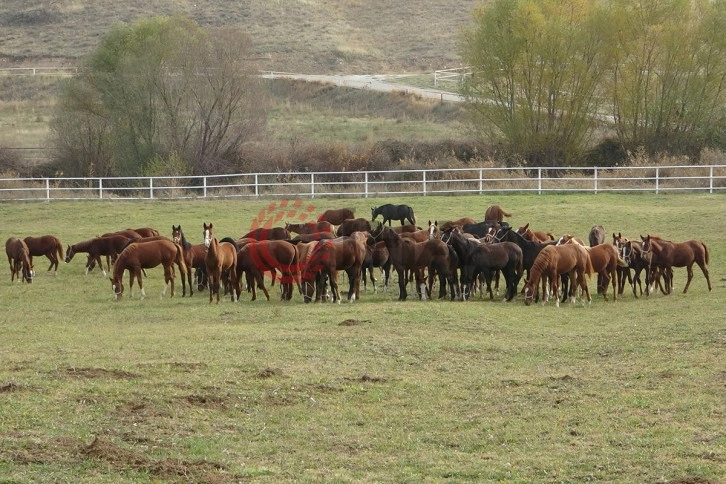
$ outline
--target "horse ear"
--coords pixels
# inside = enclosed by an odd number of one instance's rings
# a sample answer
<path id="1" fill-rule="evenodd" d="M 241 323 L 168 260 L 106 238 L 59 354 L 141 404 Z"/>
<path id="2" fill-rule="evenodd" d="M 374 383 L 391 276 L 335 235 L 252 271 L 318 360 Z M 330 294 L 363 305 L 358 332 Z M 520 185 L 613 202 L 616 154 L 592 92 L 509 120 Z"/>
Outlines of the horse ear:
<path id="1" fill-rule="evenodd" d="M 526 230 L 529 226 L 529 223 L 527 223 L 524 227 Z"/>

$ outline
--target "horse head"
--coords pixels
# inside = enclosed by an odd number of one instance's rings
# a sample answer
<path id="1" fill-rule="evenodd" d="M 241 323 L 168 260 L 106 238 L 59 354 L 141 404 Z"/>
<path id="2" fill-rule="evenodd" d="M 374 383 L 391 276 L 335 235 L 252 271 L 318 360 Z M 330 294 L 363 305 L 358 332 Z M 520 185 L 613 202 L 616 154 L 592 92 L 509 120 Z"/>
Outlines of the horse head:
<path id="1" fill-rule="evenodd" d="M 212 242 L 213 236 L 213 225 L 211 222 L 208 226 L 206 223 L 203 223 L 203 231 L 204 245 L 207 250 L 209 249 Z"/>
<path id="2" fill-rule="evenodd" d="M 111 282 L 115 300 L 119 300 L 121 297 L 124 291 L 124 287 L 122 282 L 120 279 L 116 279 L 112 277 L 113 278 L 109 278 Z"/>
<path id="3" fill-rule="evenodd" d="M 379 214 L 378 209 L 377 207 L 371 207 L 371 220 L 375 220 Z"/>
<path id="4" fill-rule="evenodd" d="M 440 235 L 440 231 L 438 225 L 438 221 L 434 221 L 433 225 L 429 219 L 428 224 L 428 230 L 429 240 L 439 238 Z"/>
<path id="5" fill-rule="evenodd" d="M 172 241 L 177 244 L 182 244 L 183 234 L 181 227 L 181 225 L 177 226 L 172 225 Z"/>
<path id="6" fill-rule="evenodd" d="M 65 262 L 68 263 L 70 262 L 75 254 L 75 251 L 74 246 L 68 245 L 67 249 L 66 250 Z"/>

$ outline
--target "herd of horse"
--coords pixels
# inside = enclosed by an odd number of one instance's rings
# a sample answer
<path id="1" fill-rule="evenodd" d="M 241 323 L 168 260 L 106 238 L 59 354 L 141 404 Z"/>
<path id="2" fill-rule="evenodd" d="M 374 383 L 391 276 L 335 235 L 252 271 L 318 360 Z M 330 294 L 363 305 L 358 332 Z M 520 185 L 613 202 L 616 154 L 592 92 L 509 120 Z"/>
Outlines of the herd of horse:
<path id="1" fill-rule="evenodd" d="M 268 301 L 271 296 L 265 284 L 267 272 L 272 286 L 279 280 L 282 300 L 292 300 L 296 289 L 305 302 L 333 300 L 341 302 L 337 273 L 345 271 L 349 285 L 346 297 L 350 302 L 360 298 L 361 284 L 366 291 L 368 278 L 377 291 L 376 268 L 384 275 L 383 288 L 387 290 L 392 270 L 397 274 L 399 300 L 406 301 L 410 282 L 420 299 L 431 298 L 437 282 L 439 299 L 467 300 L 477 293 L 492 300 L 498 292 L 500 278 L 504 278 L 504 300 L 511 301 L 520 293 L 519 284 L 524 279 L 521 292 L 524 303 L 571 300 L 592 301 L 587 281 L 596 274 L 598 292 L 607 301 L 609 286 L 615 301 L 629 283 L 635 297 L 657 290 L 669 295 L 673 289 L 673 268 L 686 267 L 687 279 L 683 292 L 687 292 L 693 277 L 693 265 L 698 265 L 712 290 L 708 269 L 709 253 L 705 243 L 695 240 L 675 243 L 651 234 L 632 240 L 613 232 L 612 243 L 606 242 L 606 230 L 599 224 L 591 228 L 587 243 L 576 237 L 533 230 L 529 224 L 515 229 L 503 219 L 512 216 L 498 205 L 489 207 L 482 222 L 468 217 L 440 223 L 429 221 L 427 227 L 418 227 L 411 206 L 389 204 L 371 208 L 371 220 L 356 217 L 348 208 L 326 210 L 315 222 L 287 224 L 283 227 L 261 227 L 238 237 L 216 238 L 213 223 L 202 223 L 200 244 L 189 243 L 180 225 L 173 225 L 168 238 L 153 228 L 126 229 L 101 235 L 67 246 L 66 250 L 55 235 L 7 239 L 6 248 L 12 280 L 33 281 L 33 257 L 46 256 L 50 262 L 49 271 L 57 272 L 60 259 L 69 263 L 77 253 L 86 253 L 86 275 L 96 267 L 106 276 L 108 270 L 115 299 L 120 299 L 125 291 L 123 275 L 129 272 L 129 297 L 136 281 L 142 299 L 144 270 L 163 266 L 165 283 L 162 297 L 169 286 L 173 297 L 176 268 L 182 276 L 182 296 L 208 288 L 210 304 L 224 296 L 236 302 L 246 288 L 254 302 L 260 289 Z M 400 221 L 400 226 L 392 227 L 391 220 Z"/>

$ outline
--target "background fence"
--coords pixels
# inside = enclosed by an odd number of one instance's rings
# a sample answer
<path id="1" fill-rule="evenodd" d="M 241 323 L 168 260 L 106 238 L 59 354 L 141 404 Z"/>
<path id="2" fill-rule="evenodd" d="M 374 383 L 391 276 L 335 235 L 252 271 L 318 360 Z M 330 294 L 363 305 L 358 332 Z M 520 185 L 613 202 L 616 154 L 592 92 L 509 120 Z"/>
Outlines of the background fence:
<path id="1" fill-rule="evenodd" d="M 323 197 L 378 197 L 400 195 L 434 195 L 495 193 L 616 192 L 679 192 L 726 193 L 726 165 L 694 165 L 686 166 L 591 168 L 488 168 L 334 172 L 291 172 L 235 174 L 217 176 L 53 178 L 12 178 L 0 179 L 0 200 L 13 200 L 152 199 Z"/>

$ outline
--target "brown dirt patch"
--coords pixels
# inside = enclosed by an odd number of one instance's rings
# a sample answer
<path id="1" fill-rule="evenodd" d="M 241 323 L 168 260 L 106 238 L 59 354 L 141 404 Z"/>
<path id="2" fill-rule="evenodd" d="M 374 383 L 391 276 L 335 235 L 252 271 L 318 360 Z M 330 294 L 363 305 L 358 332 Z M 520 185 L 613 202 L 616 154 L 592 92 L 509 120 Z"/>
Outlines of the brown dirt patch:
<path id="1" fill-rule="evenodd" d="M 11 382 L 4 385 L 0 386 L 0 393 L 8 393 L 17 391 L 21 388 L 20 387 L 14 383 Z"/>
<path id="2" fill-rule="evenodd" d="M 263 379 L 270 378 L 274 376 L 282 376 L 282 372 L 280 369 L 274 368 L 266 368 L 257 373 L 256 377 L 259 378 Z"/>
<path id="3" fill-rule="evenodd" d="M 84 368 L 72 367 L 67 368 L 65 373 L 70 376 L 85 378 L 108 378 L 129 379 L 138 378 L 139 375 L 122 370 L 109 370 L 102 368 L 92 368 L 88 367 Z"/>
<path id="4" fill-rule="evenodd" d="M 218 408 L 222 409 L 227 408 L 226 399 L 222 397 L 211 395 L 190 395 L 182 398 L 184 401 L 191 405 L 196 406 L 207 408 Z"/>
<path id="5" fill-rule="evenodd" d="M 387 379 L 382 377 L 372 377 L 368 375 L 365 374 L 359 378 L 351 379 L 352 378 L 347 378 L 347 380 L 351 381 L 369 383 L 383 383 L 387 381 Z"/>
<path id="6" fill-rule="evenodd" d="M 351 319 L 347 319 L 338 324 L 340 325 L 338 326 L 352 326 L 363 325 L 367 323 L 371 323 L 371 320 L 363 320 Z"/>

